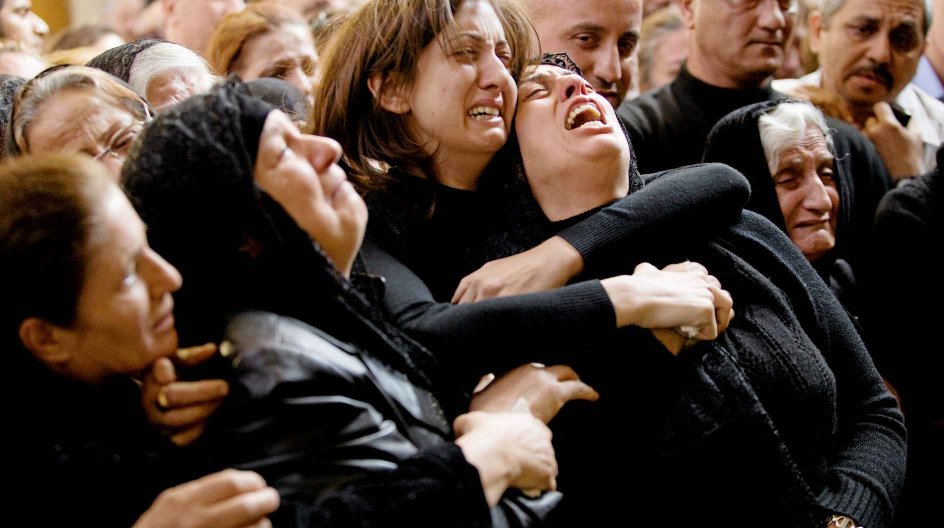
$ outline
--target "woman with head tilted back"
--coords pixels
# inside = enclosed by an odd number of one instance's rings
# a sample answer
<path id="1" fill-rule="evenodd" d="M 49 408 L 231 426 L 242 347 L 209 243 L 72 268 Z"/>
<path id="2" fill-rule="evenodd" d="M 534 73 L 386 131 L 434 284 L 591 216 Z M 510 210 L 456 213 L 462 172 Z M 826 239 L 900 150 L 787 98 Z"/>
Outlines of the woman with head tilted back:
<path id="1" fill-rule="evenodd" d="M 475 300 L 479 295 L 455 294 L 462 278 L 494 258 L 505 257 L 532 247 L 515 243 L 517 225 L 507 219 L 521 204 L 507 206 L 502 185 L 509 174 L 495 157 L 508 137 L 517 91 L 514 80 L 529 53 L 529 25 L 515 3 L 503 0 L 401 1 L 370 1 L 341 21 L 322 57 L 323 82 L 316 92 L 312 125 L 316 133 L 339 139 L 354 177 L 365 185 L 371 218 L 362 255 L 369 273 L 383 277 L 384 307 L 397 323 L 436 353 L 446 367 L 471 388 L 482 374 L 502 372 L 526 362 L 592 364 L 612 378 L 636 375 L 613 363 L 609 349 L 600 343 L 622 327 L 643 327 L 638 338 L 651 341 L 648 329 L 687 327 L 697 339 L 713 338 L 729 318 L 728 294 L 702 269 L 673 273 L 647 268 L 638 273 L 565 284 L 581 270 L 607 261 L 608 246 L 618 239 L 645 241 L 665 232 L 668 237 L 684 239 L 707 227 L 727 223 L 747 196 L 742 179 L 716 164 L 680 176 L 707 193 L 678 193 L 686 205 L 645 218 L 636 213 L 635 205 L 647 201 L 645 193 L 636 193 L 521 256 L 488 264 L 484 271 L 512 272 L 513 292 L 540 292 L 475 303 L 451 304 L 450 299 Z M 572 438 L 569 467 L 561 476 L 572 481 L 569 489 L 562 485 L 576 522 L 592 510 L 602 517 L 619 514 L 620 502 L 603 499 L 619 488 L 596 489 L 582 484 L 595 478 L 595 469 L 609 463 L 594 456 L 609 451 L 594 443 L 600 438 L 615 443 L 620 436 L 604 429 L 617 422 L 581 414 L 585 423 L 556 424 L 555 439 Z M 580 128 L 592 115 L 575 115 L 571 127 Z M 622 476 L 631 472 L 621 458 L 614 472 Z M 564 465 L 565 450 L 557 450 Z"/>
<path id="2" fill-rule="evenodd" d="M 172 449 L 172 444 L 149 425 L 139 405 L 140 392 L 133 378 L 158 358 L 170 356 L 177 350 L 171 293 L 180 286 L 180 274 L 147 246 L 143 225 L 120 190 L 100 165 L 79 157 L 55 156 L 8 161 L 0 169 L 0 268 L 4 283 L 0 314 L 7 372 L 17 382 L 6 384 L 6 400 L 18 402 L 8 411 L 16 431 L 7 438 L 17 459 L 13 467 L 11 501 L 18 509 L 12 517 L 24 521 L 17 524 L 122 526 L 151 527 L 201 522 L 219 526 L 260 526 L 278 504 L 278 497 L 256 474 L 226 471 L 162 492 L 166 488 L 198 474 L 203 466 Z"/>
<path id="3" fill-rule="evenodd" d="M 706 275 L 684 286 L 654 271 L 649 277 L 618 276 L 602 281 L 585 281 L 546 293 L 502 299 L 480 305 L 450 305 L 461 279 L 495 257 L 504 257 L 526 248 L 509 248 L 489 242 L 493 234 L 505 234 L 511 228 L 498 205 L 504 166 L 491 162 L 507 139 L 517 91 L 514 80 L 530 50 L 529 25 L 516 3 L 503 0 L 402 1 L 369 1 L 342 21 L 321 59 L 325 82 L 318 88 L 312 123 L 315 132 L 339 139 L 353 174 L 369 192 L 366 198 L 372 219 L 363 253 L 370 271 L 386 277 L 385 304 L 398 323 L 434 350 L 449 348 L 444 362 L 471 377 L 534 360 L 557 361 L 585 336 L 626 326 L 689 326 L 703 330 L 701 337 L 713 337 L 717 322 L 714 313 L 716 298 Z M 554 237 L 519 259 L 501 264 L 502 269 L 521 270 L 517 292 L 533 292 L 563 285 L 583 268 L 604 260 L 607 246 L 613 239 L 650 236 L 672 216 L 640 220 L 629 205 L 646 198 L 632 196 L 558 237 Z M 741 179 L 727 177 L 726 169 L 715 166 L 704 169 L 721 175 L 715 191 L 687 196 L 691 203 L 716 203 L 720 212 L 707 213 L 708 207 L 678 208 L 686 213 L 675 221 L 675 227 L 689 220 L 699 226 L 727 222 L 745 195 Z M 666 287 L 659 303 L 652 294 L 658 284 Z"/>
<path id="4" fill-rule="evenodd" d="M 431 354 L 388 324 L 346 277 L 354 270 L 366 218 L 364 204 L 335 163 L 340 152 L 333 140 L 301 134 L 286 115 L 246 95 L 240 86 L 226 86 L 217 92 L 190 99 L 155 119 L 124 169 L 124 182 L 148 227 L 152 244 L 189 278 L 175 299 L 182 343 L 220 342 L 226 358 L 217 374 L 230 380 L 230 397 L 211 422 L 197 449 L 221 466 L 252 467 L 280 492 L 284 506 L 277 519 L 290 524 L 399 526 L 488 525 L 530 526 L 537 523 L 557 498 L 553 493 L 531 501 L 511 488 L 540 491 L 553 488 L 556 468 L 549 432 L 540 421 L 520 413 L 468 413 L 468 396 Z"/>
<path id="5" fill-rule="evenodd" d="M 661 263 L 689 259 L 702 263 L 729 288 L 738 311 L 726 332 L 710 343 L 698 343 L 679 356 L 653 385 L 672 387 L 647 400 L 646 405 L 664 405 L 665 415 L 635 426 L 658 436 L 658 462 L 638 474 L 650 487 L 643 492 L 644 503 L 660 514 L 675 504 L 687 505 L 672 515 L 677 522 L 741 526 L 753 525 L 759 519 L 772 526 L 842 526 L 845 521 L 864 526 L 883 526 L 889 523 L 903 478 L 904 428 L 893 398 L 888 394 L 850 320 L 805 258 L 782 232 L 755 214 L 746 212 L 738 223 L 703 242 L 626 249 L 625 258 L 611 260 L 609 273 L 645 258 Z M 521 80 L 515 129 L 522 159 L 519 176 L 525 178 L 544 215 L 560 228 L 586 213 L 584 206 L 600 207 L 624 193 L 627 157 L 623 133 L 616 125 L 616 117 L 578 72 L 552 65 L 538 65 Z M 567 119 L 572 107 L 586 104 L 600 107 L 603 120 L 583 131 L 568 130 Z M 584 193 L 585 202 L 577 207 L 567 198 L 576 188 L 597 190 Z"/>

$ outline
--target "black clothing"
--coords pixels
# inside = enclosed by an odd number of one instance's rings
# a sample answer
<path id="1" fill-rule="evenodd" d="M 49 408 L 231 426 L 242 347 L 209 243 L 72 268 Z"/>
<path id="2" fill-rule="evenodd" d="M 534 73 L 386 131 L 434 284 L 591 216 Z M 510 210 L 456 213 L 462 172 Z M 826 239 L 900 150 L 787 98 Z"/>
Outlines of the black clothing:
<path id="1" fill-rule="evenodd" d="M 488 261 L 525 251 L 554 234 L 546 229 L 549 224 L 536 205 L 525 182 L 523 189 L 512 177 L 500 191 L 463 191 L 444 187 L 400 172 L 386 191 L 367 195 L 371 218 L 362 252 L 368 273 L 385 277 L 384 305 L 395 322 L 437 354 L 445 364 L 473 379 L 488 372 L 510 368 L 529 361 L 572 362 L 575 349 L 594 356 L 593 348 L 586 343 L 586 336 L 615 329 L 615 316 L 610 301 L 598 280 L 579 281 L 553 291 L 496 299 L 470 304 L 454 305 L 449 302 L 460 279 Z M 722 165 L 710 164 L 667 172 L 661 179 L 560 232 L 583 255 L 586 275 L 603 277 L 594 270 L 614 257 L 612 248 L 670 240 L 673 244 L 696 239 L 711 229 L 728 224 L 748 198 L 744 177 Z M 425 213 L 435 191 L 440 191 L 431 218 Z M 493 340 L 493 333 L 504 336 L 500 343 Z"/>
<path id="2" fill-rule="evenodd" d="M 97 387 L 61 377 L 37 364 L 15 369 L 13 375 L 17 380 L 16 405 L 10 406 L 16 431 L 7 437 L 17 459 L 9 466 L 13 469 L 10 504 L 14 506 L 13 518 L 24 521 L 13 524 L 49 526 L 89 525 L 126 528 L 132 525 L 164 489 L 200 475 L 200 465 L 193 459 L 187 459 L 147 421 L 141 406 L 140 389 L 128 378 L 113 379 Z"/>
<path id="3" fill-rule="evenodd" d="M 748 178 L 752 191 L 747 208 L 765 217 L 789 236 L 761 140 L 759 126 L 760 117 L 775 109 L 780 103 L 788 100 L 757 103 L 738 109 L 722 119 L 713 128 L 705 145 L 704 160 L 713 162 L 724 163 L 738 170 Z M 854 274 L 846 262 L 836 257 L 843 249 L 839 242 L 851 235 L 851 211 L 855 209 L 855 197 L 852 193 L 854 185 L 843 164 L 836 162 L 833 168 L 833 177 L 839 196 L 839 204 L 835 226 L 836 247 L 819 258 L 813 265 L 838 297 L 847 302 L 844 306 L 852 315 L 858 316 L 860 311 L 856 301 L 858 297 Z"/>
<path id="4" fill-rule="evenodd" d="M 466 461 L 457 445 L 451 443 L 452 428 L 435 395 L 415 385 L 356 345 L 345 343 L 297 320 L 257 311 L 233 317 L 227 330 L 226 341 L 232 345 L 231 368 L 231 394 L 225 406 L 216 414 L 197 448 L 218 465 L 256 470 L 279 492 L 283 502 L 275 522 L 293 526 L 454 526 L 473 527 L 529 525 L 527 514 L 518 519 L 516 512 L 537 504 L 548 507 L 555 505 L 560 494 L 549 493 L 539 501 L 525 500 L 511 491 L 490 515 L 477 470 Z"/>
<path id="5" fill-rule="evenodd" d="M 157 118 L 144 133 L 140 146 L 124 166 L 124 181 L 149 229 L 151 244 L 189 279 L 175 299 L 182 343 L 218 341 L 226 330 L 242 354 L 216 374 L 233 376 L 233 392 L 208 429 L 203 448 L 222 465 L 233 464 L 258 471 L 286 497 L 278 517 L 301 525 L 319 519 L 336 526 L 360 517 L 379 526 L 402 526 L 403 516 L 418 515 L 409 524 L 441 525 L 444 508 L 470 526 L 482 526 L 489 513 L 476 475 L 465 462 L 449 471 L 442 464 L 459 460 L 455 447 L 448 444 L 452 419 L 468 409 L 469 395 L 429 352 L 387 322 L 369 298 L 375 289 L 360 291 L 339 274 L 325 254 L 279 205 L 262 193 L 253 183 L 254 151 L 266 112 L 238 86 L 225 86 L 213 93 L 189 99 Z M 507 516 L 509 526 L 540 524 L 539 509 L 556 499 L 553 493 L 537 502 L 508 496 L 501 507 L 517 504 Z M 240 316 L 246 311 L 266 311 L 281 316 Z M 326 504 L 338 507 L 340 512 L 321 511 Z M 466 489 L 474 482 L 479 490 Z"/>
<path id="6" fill-rule="evenodd" d="M 651 341 L 635 341 L 630 360 L 607 367 L 633 381 L 615 390 L 601 387 L 601 400 L 617 410 L 609 416 L 622 416 L 631 408 L 633 430 L 619 454 L 633 460 L 633 476 L 648 484 L 632 498 L 653 511 L 649 523 L 662 519 L 668 510 L 676 522 L 724 526 L 752 526 L 759 517 L 775 527 L 821 527 L 827 512 L 845 513 L 865 526 L 885 526 L 890 521 L 905 472 L 904 426 L 893 397 L 887 392 L 850 320 L 813 269 L 781 231 L 761 217 L 747 211 L 740 222 L 704 243 L 664 248 L 627 247 L 623 258 L 610 261 L 609 275 L 643 260 L 659 265 L 688 259 L 705 265 L 732 295 L 737 313 L 727 331 L 714 341 L 700 343 L 673 358 Z M 584 378 L 591 384 L 607 375 L 590 371 Z M 628 445 L 650 450 L 636 460 Z M 619 341 L 612 341 L 610 355 L 618 361 Z M 672 359 L 659 362 L 657 353 Z"/>
<path id="7" fill-rule="evenodd" d="M 618 109 L 618 114 L 625 124 L 638 157 L 639 170 L 643 173 L 652 173 L 700 162 L 708 133 L 719 120 L 730 112 L 749 104 L 776 99 L 783 97 L 768 87 L 752 89 L 735 89 L 714 87 L 693 77 L 683 65 L 677 77 L 669 84 L 632 100 L 623 102 Z"/>
<path id="8" fill-rule="evenodd" d="M 944 280 L 941 276 L 939 249 L 944 235 L 944 198 L 941 187 L 941 168 L 944 164 L 944 148 L 938 151 L 937 169 L 890 192 L 882 202 L 877 215 L 872 255 L 874 264 L 864 282 L 870 304 L 867 331 L 876 344 L 873 352 L 880 370 L 899 393 L 909 430 L 909 470 L 895 526 L 912 526 L 937 517 L 944 473 L 944 396 L 941 380 L 944 364 L 940 341 L 933 329 L 939 325 L 941 310 L 937 301 L 944 296 Z"/>

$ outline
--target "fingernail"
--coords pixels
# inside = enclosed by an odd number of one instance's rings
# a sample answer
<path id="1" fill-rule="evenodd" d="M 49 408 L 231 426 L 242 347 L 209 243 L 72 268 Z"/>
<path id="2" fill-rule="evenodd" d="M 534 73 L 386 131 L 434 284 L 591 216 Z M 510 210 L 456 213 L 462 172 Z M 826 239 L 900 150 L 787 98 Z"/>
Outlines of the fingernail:
<path id="1" fill-rule="evenodd" d="M 169 401 L 166 395 L 166 386 L 160 389 L 157 398 L 157 405 L 159 410 L 164 411 L 169 410 Z"/>

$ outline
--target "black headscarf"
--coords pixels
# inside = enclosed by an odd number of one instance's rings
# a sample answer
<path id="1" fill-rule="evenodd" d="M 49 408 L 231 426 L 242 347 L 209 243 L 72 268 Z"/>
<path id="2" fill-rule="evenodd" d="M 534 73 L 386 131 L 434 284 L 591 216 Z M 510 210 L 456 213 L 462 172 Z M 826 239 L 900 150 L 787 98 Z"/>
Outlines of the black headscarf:
<path id="1" fill-rule="evenodd" d="M 776 101 L 767 101 L 746 106 L 727 115 L 714 126 L 707 139 L 703 161 L 724 163 L 740 171 L 748 180 L 751 186 L 751 194 L 746 209 L 759 213 L 787 233 L 786 226 L 777 196 L 775 187 L 764 152 L 758 124 L 760 117 L 772 111 L 780 104 L 787 102 L 803 102 L 787 99 Z M 833 169 L 840 200 L 836 222 L 836 233 L 837 243 L 849 229 L 850 214 L 853 204 L 851 177 L 837 160 Z"/>
<path id="2" fill-rule="evenodd" d="M 89 61 L 86 66 L 98 69 L 106 72 L 126 82 L 129 82 L 131 71 L 138 54 L 146 49 L 158 44 L 168 42 L 164 40 L 151 38 L 143 38 L 106 50 Z"/>
<path id="3" fill-rule="evenodd" d="M 456 413 L 463 397 L 440 377 L 439 365 L 431 354 L 388 323 L 376 308 L 348 281 L 341 276 L 324 253 L 275 201 L 255 187 L 253 171 L 261 132 L 271 107 L 249 95 L 243 85 L 227 84 L 205 95 L 194 97 L 160 115 L 150 124 L 123 167 L 124 186 L 148 227 L 151 245 L 185 276 L 184 286 L 175 296 L 179 335 L 184 345 L 219 340 L 230 316 L 243 311 L 260 310 L 297 318 L 357 347 L 407 375 L 414 383 L 438 395 L 450 413 Z"/>

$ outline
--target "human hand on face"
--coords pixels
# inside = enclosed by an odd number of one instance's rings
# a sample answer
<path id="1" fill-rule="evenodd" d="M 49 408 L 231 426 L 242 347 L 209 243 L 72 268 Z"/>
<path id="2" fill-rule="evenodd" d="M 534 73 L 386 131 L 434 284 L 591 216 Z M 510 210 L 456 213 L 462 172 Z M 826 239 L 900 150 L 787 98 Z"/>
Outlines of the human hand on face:
<path id="1" fill-rule="evenodd" d="M 160 494 L 148 510 L 138 520 L 132 528 L 256 528 L 271 527 L 271 523 L 264 517 L 278 509 L 280 498 L 275 489 L 266 486 L 264 479 L 256 473 L 229 469 L 206 476 L 200 479 L 188 482 L 169 489 Z"/>
<path id="2" fill-rule="evenodd" d="M 452 303 L 466 303 L 513 295 L 552 290 L 563 286 L 583 269 L 583 261 L 579 252 L 563 239 L 556 236 L 529 250 L 513 256 L 489 262 L 471 274 L 462 279 L 452 299 Z"/>
<path id="3" fill-rule="evenodd" d="M 699 265 L 690 263 L 669 266 L 661 271 L 648 263 L 638 265 L 632 275 L 615 277 L 601 281 L 615 308 L 618 327 L 633 325 L 651 329 L 676 329 L 680 331 L 695 330 L 695 335 L 685 335 L 687 340 L 712 340 L 726 328 L 733 314 L 733 302 L 729 293 L 720 287 L 720 282 Z M 681 349 L 676 339 L 670 340 L 659 339 L 670 351 L 677 354 Z M 665 332 L 655 334 L 657 338 L 667 337 Z"/>
<path id="4" fill-rule="evenodd" d="M 191 444 L 202 434 L 209 418 L 223 402 L 228 392 L 228 385 L 226 381 L 218 379 L 187 382 L 178 381 L 174 364 L 167 358 L 159 358 L 145 373 L 142 379 L 142 405 L 150 422 L 167 435 L 175 445 L 184 446 Z M 215 355 L 217 348 L 215 344 L 209 343 L 189 349 L 180 349 L 188 353 L 178 353 L 177 359 L 182 365 L 191 367 L 201 364 Z"/>
<path id="5" fill-rule="evenodd" d="M 581 381 L 575 372 L 569 366 L 561 365 L 546 367 L 534 363 L 517 367 L 496 379 L 481 391 L 474 394 L 470 407 L 470 411 L 501 412 L 510 411 L 522 401 L 526 403 L 531 414 L 545 423 L 549 423 L 565 404 L 574 400 L 596 401 L 600 396 L 593 388 Z"/>
<path id="6" fill-rule="evenodd" d="M 494 506 L 507 488 L 512 487 L 530 491 L 556 490 L 557 464 L 551 440 L 551 432 L 546 425 L 527 412 L 527 405 L 523 403 L 516 406 L 517 412 L 488 413 L 484 412 L 472 412 L 459 416 L 454 423 L 457 438 L 456 443 L 462 450 L 468 462 L 478 469 L 488 503 Z"/>
<path id="7" fill-rule="evenodd" d="M 336 163 L 341 153 L 340 146 L 331 139 L 301 133 L 284 113 L 275 110 L 267 117 L 261 136 L 254 176 L 257 186 L 278 202 L 305 232 L 320 245 L 342 274 L 349 276 L 353 262 L 362 242 L 367 222 L 367 209 L 365 203 L 347 180 L 345 173 Z"/>
<path id="8" fill-rule="evenodd" d="M 902 178 L 916 176 L 924 173 L 923 160 L 924 145 L 919 133 L 905 128 L 898 122 L 890 105 L 885 102 L 878 102 L 873 106 L 874 116 L 867 119 L 862 131 L 875 145 L 892 178 L 896 181 Z"/>

